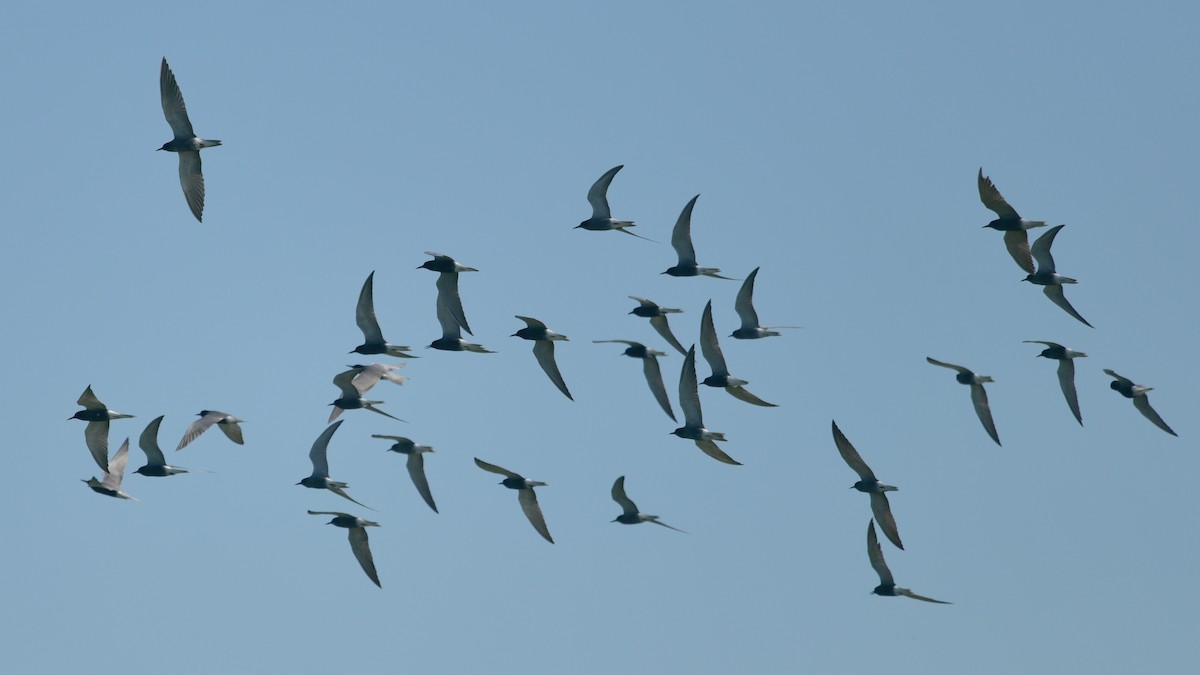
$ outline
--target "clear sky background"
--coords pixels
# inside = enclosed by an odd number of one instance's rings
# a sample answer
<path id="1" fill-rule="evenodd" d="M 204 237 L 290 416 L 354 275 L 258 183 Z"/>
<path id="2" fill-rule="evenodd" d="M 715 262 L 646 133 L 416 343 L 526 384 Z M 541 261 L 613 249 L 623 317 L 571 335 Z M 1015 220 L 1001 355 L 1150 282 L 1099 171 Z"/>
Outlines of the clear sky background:
<path id="1" fill-rule="evenodd" d="M 550 673 L 909 672 L 914 673 L 1193 672 L 1196 622 L 1197 322 L 1197 10 L 1192 4 L 872 3 L 716 6 L 712 3 L 306 3 L 266 9 L 242 2 L 173 6 L 9 6 L 0 31 L 3 326 L 8 473 L 0 628 L 13 672 L 184 673 Z M 702 306 L 711 298 L 730 370 L 778 409 L 754 408 L 712 388 L 701 391 L 706 421 L 744 467 L 723 466 L 700 453 L 654 404 L 637 362 L 592 339 L 628 338 L 671 351 L 632 309 L 631 294 L 687 310 L 670 319 L 684 345 L 696 341 Z M 388 340 L 417 348 L 402 388 L 384 382 L 371 393 L 408 424 L 353 410 L 330 444 L 331 473 L 378 513 L 294 484 L 311 471 L 306 452 L 325 426 L 335 373 L 356 361 L 355 299 L 373 269 L 377 313 Z M 132 437 L 131 470 L 143 463 L 136 436 L 158 414 L 169 462 L 213 472 L 124 482 L 141 503 L 104 499 L 78 482 L 95 474 L 73 403 L 89 383 L 104 403 L 138 418 L 112 422 L 111 448 Z M 1023 216 L 1067 224 L 1053 247 L 1060 272 L 1080 280 L 1066 295 L 1096 329 L 1079 324 L 1024 282 L 975 191 L 980 166 Z M 864 540 L 870 509 L 830 439 L 833 418 L 885 482 L 907 551 L 883 546 L 898 583 L 953 606 L 876 597 Z M 209 196 L 203 225 L 186 210 L 173 155 L 153 151 L 172 136 L 159 108 L 158 70 L 164 55 L 176 73 L 197 133 L 226 143 L 203 154 Z M 699 261 L 740 279 L 760 265 L 756 303 L 764 323 L 805 327 L 759 342 L 733 341 L 735 281 L 671 278 L 670 229 L 686 201 L 699 192 L 692 228 Z M 476 339 L 498 354 L 436 353 L 435 274 L 418 269 L 430 249 L 482 270 L 461 278 L 461 295 Z M 516 314 L 535 316 L 571 338 L 557 353 L 575 403 L 555 391 L 516 332 Z M 556 545 L 544 543 L 523 518 L 513 493 L 471 463 L 476 456 L 550 484 L 538 493 Z M 615 164 L 624 164 L 609 193 L 614 214 L 659 243 L 571 228 L 588 217 L 587 187 Z M 369 532 L 383 589 L 361 574 L 342 531 L 304 510 L 346 510 L 381 522 Z M 1003 448 L 988 440 L 953 373 L 925 364 L 928 355 L 995 377 L 988 389 Z M 436 448 L 425 464 L 440 515 L 425 507 L 379 433 L 405 435 Z M 1091 355 L 1077 362 L 1081 429 L 1032 339 L 1055 340 Z M 208 407 L 245 417 L 243 448 L 212 430 L 179 454 L 172 449 L 197 411 Z M 1158 431 L 1109 386 L 1104 367 L 1156 388 L 1150 399 L 1180 438 Z M 640 508 L 691 534 L 616 524 L 609 488 L 619 474 Z M 682 357 L 673 352 L 661 362 L 673 401 Z"/>

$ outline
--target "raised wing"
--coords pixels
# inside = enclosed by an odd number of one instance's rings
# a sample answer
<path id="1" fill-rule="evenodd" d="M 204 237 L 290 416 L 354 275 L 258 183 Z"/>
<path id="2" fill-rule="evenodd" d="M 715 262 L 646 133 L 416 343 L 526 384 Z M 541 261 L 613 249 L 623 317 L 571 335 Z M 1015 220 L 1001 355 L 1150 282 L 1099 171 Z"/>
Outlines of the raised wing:
<path id="1" fill-rule="evenodd" d="M 313 476 L 329 478 L 329 471 L 327 457 L 327 448 L 332 436 L 340 426 L 344 420 L 340 420 L 327 427 L 316 440 L 310 450 L 309 457 L 313 465 Z"/>
<path id="2" fill-rule="evenodd" d="M 680 265 L 696 264 L 696 257 L 691 236 L 691 218 L 693 209 L 699 195 L 695 195 L 685 206 L 677 220 L 672 232 L 671 243 L 677 254 Z"/>
<path id="3" fill-rule="evenodd" d="M 594 183 L 589 190 L 587 198 L 593 210 L 592 219 L 606 219 L 611 218 L 610 209 L 607 198 L 607 191 L 611 182 L 616 174 L 623 168 L 623 165 L 619 165 L 609 170 Z"/>
<path id="4" fill-rule="evenodd" d="M 703 428 L 702 414 L 698 390 L 698 384 L 695 369 L 695 349 L 694 344 L 688 351 L 681 370 L 679 385 L 679 395 L 680 403 L 685 419 L 685 426 Z"/>
<path id="5" fill-rule="evenodd" d="M 362 287 L 356 308 L 356 323 L 363 334 L 365 343 L 381 343 L 385 342 L 375 313 L 373 301 L 373 271 L 367 278 Z"/>
<path id="6" fill-rule="evenodd" d="M 521 475 L 500 467 L 481 460 L 475 457 L 474 460 L 475 464 L 480 468 L 486 471 L 506 476 L 506 477 L 524 480 Z"/>
<path id="7" fill-rule="evenodd" d="M 1001 218 L 1019 220 L 1020 216 L 1007 202 L 989 178 L 984 176 L 980 167 L 977 180 L 980 198 L 985 207 L 994 212 Z"/>
<path id="8" fill-rule="evenodd" d="M 756 267 L 744 281 L 735 299 L 735 311 L 739 316 L 742 328 L 752 329 L 759 327 L 759 318 L 753 306 L 753 296 L 755 281 L 760 268 Z"/>
<path id="9" fill-rule="evenodd" d="M 1056 270 L 1054 261 L 1050 251 L 1053 242 L 1058 233 L 1066 225 L 1059 225 L 1052 228 L 1040 236 L 1035 241 L 1031 249 L 1032 257 L 1036 260 L 1037 266 L 1038 273 L 1054 273 Z"/>
<path id="10" fill-rule="evenodd" d="M 164 57 L 160 69 L 160 97 L 164 115 L 176 139 L 186 139 L 196 137 L 187 114 L 185 103 L 175 78 Z"/>
<path id="11" fill-rule="evenodd" d="M 101 402 L 94 394 L 90 385 L 89 385 L 77 400 L 77 404 L 89 410 L 107 410 L 107 406 Z"/>
<path id="12" fill-rule="evenodd" d="M 927 362 L 934 365 L 954 370 L 962 374 L 969 375 L 974 375 L 973 371 L 961 366 L 956 365 L 944 362 L 928 357 L 926 358 Z"/>
<path id="13" fill-rule="evenodd" d="M 159 428 L 164 417 L 160 415 L 149 423 L 139 437 L 139 446 L 147 456 L 147 464 L 151 466 L 163 466 L 166 464 L 164 456 L 158 444 L 157 439 Z"/>
<path id="14" fill-rule="evenodd" d="M 840 430 L 834 421 L 832 425 L 832 432 L 836 447 L 846 464 L 857 473 L 862 481 L 872 482 L 877 480 L 872 471 L 861 457 L 856 449 Z"/>
<path id="15" fill-rule="evenodd" d="M 726 376 L 730 374 L 716 335 L 712 315 L 712 304 L 710 299 L 705 307 L 702 317 L 700 331 L 700 343 L 703 356 L 716 376 Z"/>
<path id="16" fill-rule="evenodd" d="M 545 330 L 548 327 L 542 322 L 534 318 L 521 316 L 516 316 L 514 317 L 525 322 L 528 328 L 532 328 Z"/>
<path id="17" fill-rule="evenodd" d="M 611 493 L 612 499 L 620 505 L 623 510 L 624 514 L 636 515 L 639 511 L 635 503 L 627 497 L 624 487 L 625 476 L 620 476 L 614 483 L 611 489 Z"/>
<path id="18" fill-rule="evenodd" d="M 107 470 L 101 483 L 105 487 L 115 491 L 119 491 L 122 482 L 128 459 L 129 441 L 127 437 L 122 445 L 109 463 Z"/>
<path id="19" fill-rule="evenodd" d="M 894 578 L 884 559 L 882 550 L 877 537 L 874 525 L 874 520 L 870 520 L 867 537 L 867 547 L 870 564 L 880 578 L 881 585 L 894 585 Z"/>

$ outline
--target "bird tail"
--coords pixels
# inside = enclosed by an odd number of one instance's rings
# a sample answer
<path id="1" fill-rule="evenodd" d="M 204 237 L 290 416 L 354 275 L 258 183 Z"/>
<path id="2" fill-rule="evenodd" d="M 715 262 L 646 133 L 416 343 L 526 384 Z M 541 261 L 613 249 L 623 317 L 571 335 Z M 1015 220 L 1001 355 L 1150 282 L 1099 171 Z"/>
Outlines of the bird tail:
<path id="1" fill-rule="evenodd" d="M 533 487 L 546 486 L 547 483 L 539 481 L 526 481 L 527 487 Z"/>
<path id="2" fill-rule="evenodd" d="M 725 441 L 727 440 L 725 436 L 724 432 L 710 432 L 710 436 L 711 440 L 716 441 Z"/>
<path id="3" fill-rule="evenodd" d="M 214 147 L 222 145 L 222 141 L 218 140 L 206 139 L 198 139 L 200 148 Z"/>

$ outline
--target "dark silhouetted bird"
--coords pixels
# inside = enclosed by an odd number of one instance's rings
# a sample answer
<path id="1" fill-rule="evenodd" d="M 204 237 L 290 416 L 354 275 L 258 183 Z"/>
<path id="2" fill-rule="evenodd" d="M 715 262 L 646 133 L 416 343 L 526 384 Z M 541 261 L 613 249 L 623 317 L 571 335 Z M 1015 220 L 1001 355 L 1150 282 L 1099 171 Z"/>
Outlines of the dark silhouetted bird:
<path id="1" fill-rule="evenodd" d="M 102 480 L 98 480 L 94 477 L 81 481 L 86 483 L 90 489 L 100 494 L 121 499 L 137 500 L 120 489 L 128 458 L 129 442 L 128 437 L 108 464 L 103 475 Z"/>
<path id="2" fill-rule="evenodd" d="M 997 190 L 989 178 L 984 176 L 980 167 L 977 180 L 980 198 L 983 205 L 1000 216 L 983 227 L 1005 232 L 1004 241 L 1009 253 L 1017 264 L 1028 273 L 1034 273 L 1034 266 L 1028 241 L 1027 230 L 1047 226 L 1045 221 L 1030 221 L 1022 219 Z"/>
<path id="3" fill-rule="evenodd" d="M 638 507 L 626 494 L 624 487 L 625 476 L 620 476 L 614 483 L 611 490 L 612 499 L 621 506 L 624 512 L 612 521 L 623 524 L 632 525 L 649 522 L 680 532 L 684 531 L 661 522 L 659 516 L 640 513 Z"/>
<path id="4" fill-rule="evenodd" d="M 867 540 L 868 555 L 871 565 L 878 575 L 881 583 L 873 589 L 872 593 L 881 596 L 903 596 L 927 602 L 941 604 L 952 604 L 946 602 L 919 595 L 909 589 L 896 586 L 891 572 L 887 566 L 874 527 L 873 519 L 869 524 Z"/>
<path id="5" fill-rule="evenodd" d="M 872 513 L 879 522 L 889 540 L 900 549 L 904 548 L 886 495 L 887 491 L 897 491 L 897 487 L 883 484 L 879 482 L 870 468 L 833 421 L 832 432 L 836 447 L 847 465 L 859 475 L 860 479 L 851 488 L 869 494 Z"/>
<path id="6" fill-rule="evenodd" d="M 1082 420 L 1075 384 L 1075 368 L 1073 362 L 1075 358 L 1087 357 L 1086 353 L 1076 351 L 1054 342 L 1035 340 L 1026 340 L 1025 343 L 1036 343 L 1048 346 L 1040 352 L 1037 356 L 1059 361 L 1057 373 L 1061 389 L 1071 411 L 1081 426 Z"/>
<path id="7" fill-rule="evenodd" d="M 733 280 L 728 277 L 720 276 L 720 268 L 705 268 L 698 265 L 691 235 L 691 218 L 695 203 L 700 195 L 696 195 L 686 204 L 675 225 L 672 234 L 671 243 L 677 254 L 678 261 L 676 265 L 667 269 L 662 273 L 677 277 L 706 276 L 722 279 Z"/>
<path id="8" fill-rule="evenodd" d="M 651 326 L 673 347 L 678 350 L 680 354 L 686 355 L 686 351 L 673 334 L 669 326 L 666 315 L 670 313 L 682 313 L 682 309 L 662 307 L 650 300 L 634 296 L 627 296 L 639 302 L 639 306 L 628 313 L 641 317 L 650 319 Z"/>
<path id="9" fill-rule="evenodd" d="M 971 399 L 978 417 L 990 437 L 999 445 L 1001 444 L 996 430 L 983 384 L 995 381 L 989 376 L 982 376 L 964 367 L 943 362 L 927 357 L 927 363 L 957 371 L 956 381 L 962 384 L 970 386 Z"/>
<path id="10" fill-rule="evenodd" d="M 110 420 L 135 417 L 132 415 L 121 413 L 111 410 L 95 396 L 89 384 L 76 403 L 86 409 L 76 412 L 70 419 L 79 419 L 87 422 L 85 429 L 85 442 L 94 460 L 102 471 L 108 471 L 109 464 L 108 453 L 108 436 Z"/>
<path id="11" fill-rule="evenodd" d="M 1135 408 L 1145 417 L 1162 430 L 1174 436 L 1179 436 L 1165 422 L 1151 406 L 1147 394 L 1153 387 L 1139 385 L 1109 369 L 1104 369 L 1104 373 L 1116 379 L 1110 383 L 1110 388 L 1118 392 L 1123 396 L 1132 400 Z"/>
<path id="12" fill-rule="evenodd" d="M 157 439 L 159 428 L 164 417 L 160 415 L 151 421 L 144 430 L 139 439 L 139 446 L 147 456 L 147 463 L 136 470 L 136 473 L 150 477 L 163 477 L 188 472 L 187 469 L 166 464 L 164 455 L 158 444 Z"/>
<path id="13" fill-rule="evenodd" d="M 423 454 L 435 452 L 432 447 L 418 444 L 405 437 L 399 436 L 372 434 L 372 438 L 386 439 L 394 441 L 392 446 L 387 450 L 407 455 L 407 470 L 414 485 L 423 499 L 434 512 L 439 512 L 433 498 L 425 475 Z"/>
<path id="14" fill-rule="evenodd" d="M 440 273 L 436 285 L 438 292 L 438 297 L 452 315 L 459 326 L 469 334 L 473 334 L 466 319 L 458 289 L 458 274 L 462 272 L 474 272 L 478 269 L 460 264 L 451 257 L 443 254 L 426 251 L 426 255 L 432 255 L 434 259 L 424 263 L 417 269 L 426 269 Z"/>
<path id="15" fill-rule="evenodd" d="M 605 173 L 590 187 L 587 198 L 592 208 L 592 217 L 580 223 L 576 228 L 594 231 L 614 230 L 640 238 L 647 239 L 625 229 L 635 225 L 633 221 L 625 221 L 612 218 L 607 197 L 607 191 L 615 175 L 622 169 L 624 165 L 618 165 Z"/>
<path id="16" fill-rule="evenodd" d="M 526 480 L 523 476 L 503 468 L 475 458 L 476 465 L 483 470 L 506 476 L 499 484 L 518 491 L 518 500 L 525 515 L 534 528 L 544 539 L 553 544 L 554 542 L 547 527 L 535 493 L 533 488 L 548 485 L 543 482 Z"/>
<path id="17" fill-rule="evenodd" d="M 372 526 L 379 526 L 377 522 L 368 521 L 349 514 L 338 512 L 328 512 L 307 510 L 310 515 L 330 515 L 335 516 L 328 524 L 343 528 L 348 529 L 348 537 L 352 551 L 366 575 L 377 587 L 381 586 L 370 549 L 368 535 L 365 528 Z"/>
<path id="18" fill-rule="evenodd" d="M 364 343 L 354 348 L 350 353 L 357 353 L 365 355 L 385 354 L 389 356 L 400 358 L 417 358 L 413 355 L 408 353 L 412 347 L 393 345 L 387 342 L 384 338 L 375 313 L 373 298 L 373 281 L 374 271 L 367 278 L 362 287 L 356 308 L 356 321 L 357 325 L 364 336 Z"/>
<path id="19" fill-rule="evenodd" d="M 1043 293 L 1055 304 L 1082 323 L 1088 326 L 1092 327 L 1073 307 L 1065 297 L 1063 289 L 1063 284 L 1077 284 L 1077 280 L 1057 274 L 1055 270 L 1055 263 L 1051 254 L 1050 249 L 1056 235 L 1065 225 L 1057 225 L 1042 235 L 1033 243 L 1032 254 L 1038 265 L 1037 272 L 1027 275 L 1024 280 L 1043 287 Z"/>
<path id="20" fill-rule="evenodd" d="M 179 175 L 181 186 L 190 210 L 198 221 L 202 221 L 205 197 L 205 185 L 201 167 L 200 151 L 205 148 L 222 145 L 222 141 L 201 139 L 196 136 L 189 118 L 182 95 L 175 78 L 164 57 L 160 69 L 160 95 L 164 115 L 172 130 L 174 138 L 158 149 L 177 153 L 179 160 Z"/>
<path id="21" fill-rule="evenodd" d="M 310 450 L 309 457 L 313 467 L 312 474 L 296 484 L 315 489 L 325 489 L 365 508 L 374 510 L 350 497 L 344 490 L 349 484 L 330 479 L 327 455 L 328 446 L 332 436 L 344 420 L 331 424 L 317 439 Z"/>
<path id="22" fill-rule="evenodd" d="M 759 326 L 759 319 L 753 304 L 753 296 L 756 277 L 760 268 L 755 268 L 743 283 L 735 299 L 735 311 L 739 315 L 741 326 L 730 335 L 737 339 L 756 339 L 781 335 L 778 331 L 772 329 L 789 328 L 799 328 L 795 326 Z"/>
<path id="23" fill-rule="evenodd" d="M 627 340 L 594 340 L 593 343 L 619 343 L 629 345 L 624 351 L 624 355 L 642 360 L 645 378 L 653 395 L 663 410 L 672 420 L 676 419 L 668 398 L 657 357 L 666 356 L 665 352 L 651 350 L 641 343 Z"/>
<path id="24" fill-rule="evenodd" d="M 569 340 L 566 336 L 549 329 L 543 322 L 533 318 L 521 316 L 514 317 L 525 322 L 526 327 L 520 329 L 512 335 L 528 340 L 534 341 L 533 353 L 539 364 L 553 383 L 568 399 L 574 400 L 568 389 L 556 363 L 554 352 L 554 342 Z"/>
<path id="25" fill-rule="evenodd" d="M 749 382 L 731 376 L 721 350 L 715 330 L 712 317 L 712 305 L 711 300 L 706 304 L 702 317 L 700 332 L 700 343 L 703 356 L 714 373 L 702 381 L 705 385 L 723 389 L 735 398 L 754 405 L 766 407 L 776 407 L 776 404 L 769 403 L 759 398 L 743 387 Z"/>
<path id="26" fill-rule="evenodd" d="M 695 349 L 693 345 L 688 352 L 681 370 L 679 385 L 679 395 L 680 403 L 685 419 L 684 426 L 676 429 L 671 433 L 682 438 L 693 440 L 698 448 L 711 457 L 724 463 L 736 465 L 742 464 L 729 456 L 717 446 L 716 441 L 726 441 L 724 433 L 709 431 L 704 425 L 698 391 L 698 384 L 695 369 Z"/>

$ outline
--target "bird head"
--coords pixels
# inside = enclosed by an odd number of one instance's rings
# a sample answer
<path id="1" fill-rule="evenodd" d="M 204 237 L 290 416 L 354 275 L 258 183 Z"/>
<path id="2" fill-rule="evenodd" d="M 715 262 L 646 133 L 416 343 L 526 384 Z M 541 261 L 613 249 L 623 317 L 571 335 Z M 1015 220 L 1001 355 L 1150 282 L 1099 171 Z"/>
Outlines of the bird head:
<path id="1" fill-rule="evenodd" d="M 1025 281 L 1032 282 L 1034 277 L 1034 275 L 1033 274 L 1029 274 L 1020 281 Z"/>

